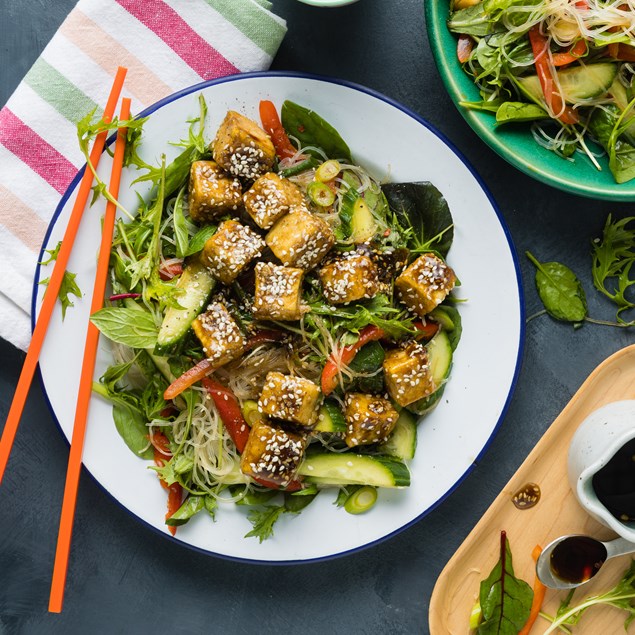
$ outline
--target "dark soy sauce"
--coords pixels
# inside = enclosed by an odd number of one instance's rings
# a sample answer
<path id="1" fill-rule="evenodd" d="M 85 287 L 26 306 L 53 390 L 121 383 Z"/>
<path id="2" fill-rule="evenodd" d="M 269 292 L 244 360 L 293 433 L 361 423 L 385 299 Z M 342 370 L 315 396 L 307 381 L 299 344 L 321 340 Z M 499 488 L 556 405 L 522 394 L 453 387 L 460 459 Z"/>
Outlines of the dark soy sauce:
<path id="1" fill-rule="evenodd" d="M 550 557 L 551 570 L 556 577 L 565 582 L 572 583 L 579 583 L 589 580 L 598 572 L 606 559 L 607 553 L 605 546 L 597 540 L 584 536 L 573 536 L 558 544 L 553 550 Z"/>
<path id="2" fill-rule="evenodd" d="M 611 459 L 605 466 L 594 475 L 592 480 L 593 488 L 601 503 L 620 521 L 625 522 L 635 520 L 635 438 L 625 444 Z"/>

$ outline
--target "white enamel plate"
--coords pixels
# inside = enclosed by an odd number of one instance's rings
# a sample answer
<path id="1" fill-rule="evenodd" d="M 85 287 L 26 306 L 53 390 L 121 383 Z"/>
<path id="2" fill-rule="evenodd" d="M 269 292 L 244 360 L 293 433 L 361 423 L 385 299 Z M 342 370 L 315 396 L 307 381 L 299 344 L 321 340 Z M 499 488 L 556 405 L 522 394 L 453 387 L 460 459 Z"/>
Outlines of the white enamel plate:
<path id="1" fill-rule="evenodd" d="M 114 499 L 147 525 L 185 545 L 224 557 L 265 562 L 298 562 L 328 558 L 370 546 L 402 530 L 440 504 L 474 466 L 492 438 L 506 410 L 519 368 L 523 334 L 523 310 L 518 268 L 508 232 L 484 186 L 456 150 L 423 120 L 380 94 L 342 82 L 289 74 L 268 73 L 238 76 L 196 86 L 165 99 L 149 109 L 141 153 L 147 161 L 158 161 L 163 152 L 170 161 L 180 150 L 167 143 L 187 137 L 187 120 L 198 114 L 198 94 L 202 91 L 209 107 L 207 133 L 211 138 L 228 109 L 235 109 L 256 120 L 259 100 L 270 99 L 279 107 L 286 98 L 311 108 L 332 124 L 346 140 L 356 161 L 380 178 L 395 182 L 430 181 L 445 195 L 455 221 L 455 238 L 448 259 L 462 283 L 456 294 L 467 301 L 460 306 L 464 333 L 455 355 L 452 373 L 440 406 L 420 423 L 416 457 L 411 463 L 411 488 L 380 492 L 378 503 L 370 512 L 356 517 L 333 505 L 335 492 L 326 490 L 298 516 L 286 515 L 277 522 L 274 537 L 260 544 L 257 539 L 243 537 L 251 528 L 245 508 L 222 504 L 215 523 L 203 512 L 178 530 L 176 538 L 170 537 L 163 522 L 167 497 L 147 463 L 134 456 L 119 437 L 112 420 L 110 405 L 98 397 L 92 398 L 83 459 L 86 468 Z M 103 205 L 87 209 L 69 266 L 85 296 L 69 309 L 63 323 L 59 306 L 53 317 L 40 362 L 43 383 L 53 412 L 65 437 L 70 439 L 92 289 Z M 44 248 L 53 248 L 61 238 L 75 197 L 77 178 L 62 200 L 49 229 Z M 129 184 L 138 174 L 132 169 L 124 171 L 120 198 L 125 207 L 134 209 L 136 198 Z M 99 378 L 110 362 L 109 344 L 102 339 L 95 377 Z M 44 267 L 37 271 L 33 302 L 39 308 L 43 290 L 36 282 L 50 274 Z M 109 178 L 111 159 L 104 155 L 100 170 L 103 179 Z"/>

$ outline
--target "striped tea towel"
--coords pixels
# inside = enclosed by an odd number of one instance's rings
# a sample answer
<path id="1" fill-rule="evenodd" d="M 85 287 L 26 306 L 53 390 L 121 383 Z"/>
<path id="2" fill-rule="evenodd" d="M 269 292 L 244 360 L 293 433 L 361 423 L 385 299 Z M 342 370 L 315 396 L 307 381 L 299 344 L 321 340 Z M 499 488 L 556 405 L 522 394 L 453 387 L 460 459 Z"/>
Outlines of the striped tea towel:
<path id="1" fill-rule="evenodd" d="M 0 280 L 0 336 L 25 351 L 30 341 L 30 299 L 37 258 L 46 229 L 61 196 L 84 162 L 77 146 L 75 123 L 97 105 L 104 105 L 118 65 L 129 68 L 123 94 L 132 98 L 133 113 L 174 92 L 201 81 L 241 72 L 267 70 L 286 32 L 285 22 L 271 12 L 269 0 L 80 0 L 0 113 Z"/>

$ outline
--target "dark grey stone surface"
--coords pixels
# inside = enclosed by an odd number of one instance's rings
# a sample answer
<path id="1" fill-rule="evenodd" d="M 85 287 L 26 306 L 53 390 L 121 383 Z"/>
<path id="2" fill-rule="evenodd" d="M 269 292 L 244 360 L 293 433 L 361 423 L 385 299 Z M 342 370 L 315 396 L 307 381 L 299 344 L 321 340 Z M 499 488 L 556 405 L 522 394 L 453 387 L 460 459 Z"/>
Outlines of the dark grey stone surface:
<path id="1" fill-rule="evenodd" d="M 631 331 L 588 325 L 578 331 L 543 316 L 527 324 L 524 364 L 511 405 L 497 437 L 479 465 L 442 506 L 408 530 L 375 548 L 333 561 L 307 565 L 275 567 L 237 564 L 191 552 L 147 530 L 113 501 L 86 474 L 81 482 L 64 612 L 60 615 L 47 614 L 48 593 L 68 450 L 47 409 L 39 384 L 32 389 L 4 483 L 0 488 L 0 634 L 103 633 L 205 633 L 222 634 L 295 632 L 307 635 L 328 633 L 409 634 L 428 632 L 427 615 L 432 588 L 444 565 L 583 380 L 604 358 L 633 341 Z M 593 317 L 611 318 L 613 310 L 593 289 L 590 274 L 590 240 L 600 232 L 608 212 L 621 217 L 633 212 L 632 206 L 583 199 L 549 188 L 516 171 L 485 146 L 468 127 L 446 95 L 428 48 L 421 0 L 364 0 L 345 8 L 328 10 L 305 6 L 293 0 L 275 0 L 276 10 L 288 20 L 289 33 L 272 67 L 341 77 L 379 90 L 424 116 L 456 144 L 481 174 L 500 207 L 520 255 L 528 249 L 544 260 L 562 260 L 575 270 L 584 283 Z M 4 103 L 73 5 L 74 0 L 0 0 L 0 103 Z M 5 419 L 24 355 L 0 340 L 0 422 Z M 520 257 L 528 316 L 541 308 L 533 284 L 533 268 Z"/>

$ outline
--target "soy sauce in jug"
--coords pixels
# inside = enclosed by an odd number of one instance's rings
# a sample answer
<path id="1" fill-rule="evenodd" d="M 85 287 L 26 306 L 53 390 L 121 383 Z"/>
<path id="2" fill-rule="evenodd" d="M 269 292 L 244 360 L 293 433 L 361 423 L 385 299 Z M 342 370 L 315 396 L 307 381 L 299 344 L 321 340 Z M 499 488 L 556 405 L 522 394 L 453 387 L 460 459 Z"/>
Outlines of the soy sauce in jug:
<path id="1" fill-rule="evenodd" d="M 635 520 L 635 438 L 625 444 L 611 459 L 608 463 L 593 476 L 592 482 L 593 488 L 600 502 L 620 521 L 626 522 Z"/>

